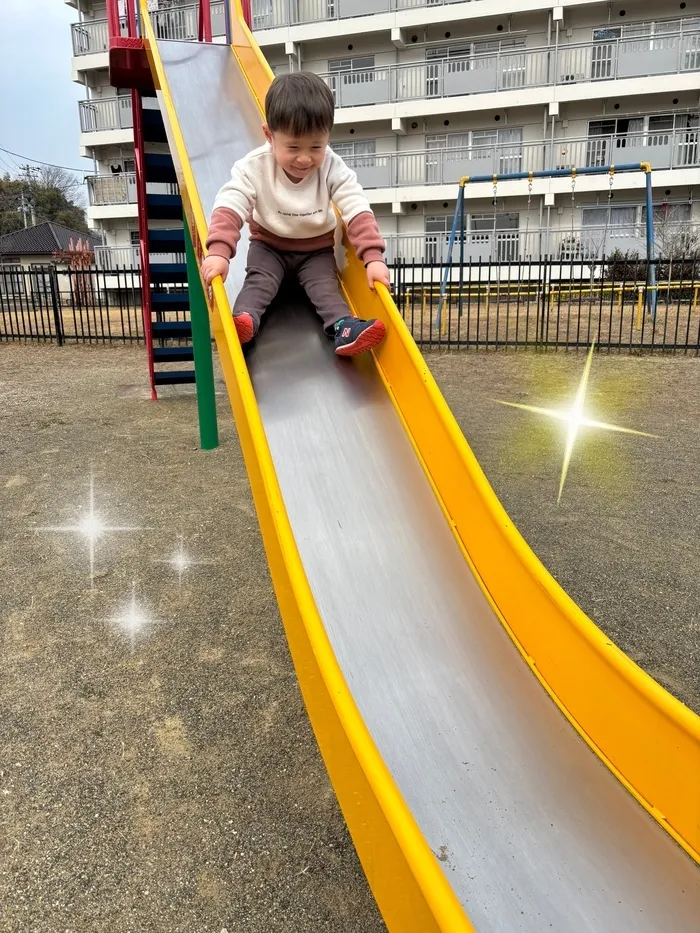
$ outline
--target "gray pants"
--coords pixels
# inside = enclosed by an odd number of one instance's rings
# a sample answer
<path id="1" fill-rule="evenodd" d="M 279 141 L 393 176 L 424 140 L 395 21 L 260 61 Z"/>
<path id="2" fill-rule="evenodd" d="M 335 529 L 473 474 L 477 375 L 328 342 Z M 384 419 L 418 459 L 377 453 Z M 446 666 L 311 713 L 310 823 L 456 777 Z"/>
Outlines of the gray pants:
<path id="1" fill-rule="evenodd" d="M 262 316 L 275 297 L 285 275 L 293 274 L 297 278 L 322 320 L 327 333 L 332 333 L 334 324 L 342 318 L 350 315 L 349 308 L 340 293 L 334 251 L 331 247 L 311 252 L 290 252 L 278 250 L 259 240 L 252 240 L 249 247 L 245 281 L 233 307 L 234 316 L 247 311 L 253 319 L 257 330 Z"/>

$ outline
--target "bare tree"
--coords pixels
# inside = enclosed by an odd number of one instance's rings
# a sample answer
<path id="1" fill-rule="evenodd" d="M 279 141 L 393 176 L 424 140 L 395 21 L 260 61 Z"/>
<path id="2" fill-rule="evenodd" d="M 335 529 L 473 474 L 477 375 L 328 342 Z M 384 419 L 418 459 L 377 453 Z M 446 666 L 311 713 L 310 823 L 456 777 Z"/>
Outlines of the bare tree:
<path id="1" fill-rule="evenodd" d="M 85 205 L 85 194 L 82 180 L 73 173 L 57 166 L 42 166 L 37 172 L 36 178 L 40 185 L 47 188 L 52 188 L 58 191 L 68 200 L 81 207 Z"/>
<path id="2" fill-rule="evenodd" d="M 655 237 L 657 252 L 660 258 L 669 259 L 696 258 L 700 253 L 700 227 L 696 225 L 680 225 L 662 221 L 655 226 Z"/>

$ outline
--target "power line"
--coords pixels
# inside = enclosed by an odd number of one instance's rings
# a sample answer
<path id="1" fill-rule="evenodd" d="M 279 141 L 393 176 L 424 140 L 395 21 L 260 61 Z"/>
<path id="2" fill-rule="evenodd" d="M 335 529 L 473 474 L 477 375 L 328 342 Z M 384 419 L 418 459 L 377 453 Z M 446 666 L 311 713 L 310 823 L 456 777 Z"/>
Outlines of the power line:
<path id="1" fill-rule="evenodd" d="M 12 156 L 26 160 L 35 164 L 58 168 L 76 173 L 85 174 L 89 173 L 89 169 L 69 167 L 30 158 L 24 155 L 13 152 L 5 148 L 0 146 L 0 151 Z"/>

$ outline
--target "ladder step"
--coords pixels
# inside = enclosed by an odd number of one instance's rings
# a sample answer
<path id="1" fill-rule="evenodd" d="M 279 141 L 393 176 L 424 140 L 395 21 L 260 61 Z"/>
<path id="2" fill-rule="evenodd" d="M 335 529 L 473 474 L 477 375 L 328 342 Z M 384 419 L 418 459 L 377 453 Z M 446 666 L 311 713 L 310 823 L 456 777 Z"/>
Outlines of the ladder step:
<path id="1" fill-rule="evenodd" d="M 179 311 L 188 310 L 190 301 L 189 293 L 187 291 L 177 293 L 151 292 L 151 304 L 154 311 L 164 312 L 167 311 Z"/>
<path id="2" fill-rule="evenodd" d="M 152 333 L 154 337 L 164 339 L 182 337 L 191 337 L 191 321 L 174 321 L 162 322 L 154 321 L 152 324 Z"/>
<path id="3" fill-rule="evenodd" d="M 171 252 L 176 253 L 184 253 L 184 231 L 181 227 L 177 229 L 158 229 L 149 230 L 149 248 L 150 252 L 156 253 L 160 252 L 165 253 Z"/>
<path id="4" fill-rule="evenodd" d="M 166 283 L 178 283 L 187 281 L 187 269 L 185 263 L 152 263 L 149 268 L 151 282 Z"/>
<path id="5" fill-rule="evenodd" d="M 146 142 L 154 142 L 163 143 L 167 142 L 167 137 L 163 120 L 160 109 L 142 108 L 142 121 L 144 140 Z"/>
<path id="6" fill-rule="evenodd" d="M 147 214 L 150 219 L 178 219 L 182 217 L 182 201 L 180 195 L 147 194 L 146 200 L 147 204 Z"/>
<path id="7" fill-rule="evenodd" d="M 192 361 L 194 359 L 192 346 L 187 346 L 183 347 L 153 347 L 153 361 L 158 363 Z"/>
<path id="8" fill-rule="evenodd" d="M 172 157 L 168 154 L 146 153 L 144 158 L 146 181 L 156 183 L 177 183 L 177 177 Z"/>
<path id="9" fill-rule="evenodd" d="M 195 383 L 195 374 L 194 370 L 176 370 L 172 371 L 154 372 L 154 380 L 156 385 L 169 385 L 178 384 Z"/>

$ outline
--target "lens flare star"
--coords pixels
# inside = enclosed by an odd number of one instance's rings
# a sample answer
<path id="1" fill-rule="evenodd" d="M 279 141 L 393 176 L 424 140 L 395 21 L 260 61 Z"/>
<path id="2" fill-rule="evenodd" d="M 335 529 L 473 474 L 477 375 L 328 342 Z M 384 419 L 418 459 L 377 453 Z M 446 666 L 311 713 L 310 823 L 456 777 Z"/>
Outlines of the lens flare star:
<path id="1" fill-rule="evenodd" d="M 120 613 L 110 620 L 113 626 L 128 636 L 132 652 L 135 647 L 137 638 L 154 624 L 154 620 L 149 617 L 144 609 L 138 605 L 136 598 L 136 584 L 133 582 L 131 599 L 129 603 L 124 606 Z"/>
<path id="2" fill-rule="evenodd" d="M 171 558 L 156 560 L 153 562 L 169 564 L 178 573 L 178 584 L 181 588 L 183 575 L 187 570 L 194 566 L 205 565 L 214 563 L 214 561 L 206 559 L 193 559 L 184 552 L 184 535 L 178 535 L 178 550 Z"/>
<path id="3" fill-rule="evenodd" d="M 659 436 L 629 428 L 590 419 L 584 415 L 584 407 L 586 394 L 595 345 L 593 342 L 590 347 L 581 380 L 572 406 L 570 410 L 553 409 L 499 400 L 495 400 L 500 404 L 549 417 L 564 422 L 567 426 L 567 437 L 557 500 L 558 505 L 560 503 L 575 445 L 582 427 L 590 428 L 654 438 Z"/>
<path id="4" fill-rule="evenodd" d="M 77 534 L 81 536 L 87 541 L 89 549 L 90 575 L 90 586 L 94 589 L 95 557 L 95 543 L 111 532 L 134 532 L 147 530 L 139 526 L 129 526 L 109 525 L 105 524 L 100 515 L 95 512 L 94 493 L 94 478 L 91 473 L 89 484 L 89 511 L 77 525 L 53 526 L 38 527 L 37 531 L 58 533 Z"/>

